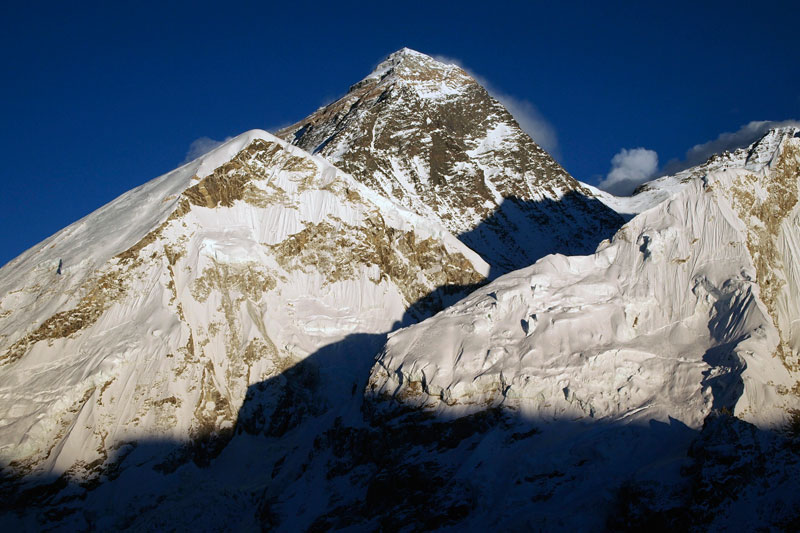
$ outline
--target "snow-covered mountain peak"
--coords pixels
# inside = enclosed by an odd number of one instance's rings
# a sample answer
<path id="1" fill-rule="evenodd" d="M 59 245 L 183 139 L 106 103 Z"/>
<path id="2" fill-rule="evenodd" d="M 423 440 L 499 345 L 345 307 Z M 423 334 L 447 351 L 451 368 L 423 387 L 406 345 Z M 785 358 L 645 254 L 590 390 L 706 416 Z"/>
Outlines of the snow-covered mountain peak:
<path id="1" fill-rule="evenodd" d="M 788 126 L 771 129 L 760 139 L 746 149 L 747 154 L 744 167 L 753 170 L 758 170 L 766 165 L 770 165 L 775 161 L 780 154 L 784 143 L 788 140 L 800 136 L 800 124 L 793 126 Z"/>
<path id="2" fill-rule="evenodd" d="M 732 530 L 748 523 L 797 524 L 796 488 L 797 442 L 780 437 L 800 411 L 800 212 L 800 140 L 795 129 L 770 132 L 750 147 L 725 154 L 654 185 L 666 195 L 646 206 L 593 254 L 584 256 L 549 255 L 533 265 L 498 278 L 437 315 L 391 335 L 373 370 L 366 393 L 383 417 L 400 407 L 422 409 L 438 417 L 457 417 L 494 408 L 512 413 L 536 429 L 536 435 L 499 471 L 516 473 L 532 467 L 538 473 L 522 478 L 537 488 L 545 486 L 542 497 L 520 497 L 506 507 L 515 520 L 525 504 L 540 528 L 540 517 L 559 517 L 552 530 L 642 530 L 668 515 L 663 508 L 680 509 L 686 516 L 680 524 L 707 524 L 721 516 L 738 516 L 722 527 L 675 528 L 713 531 Z M 612 528 L 600 518 L 590 528 L 584 525 L 606 509 L 610 518 L 618 513 L 602 495 L 613 483 L 621 483 L 618 500 L 637 509 Z M 493 488 L 481 485 L 486 495 L 502 493 L 496 504 L 502 508 L 509 493 L 505 478 L 486 475 L 480 483 L 501 479 Z M 501 455 L 498 438 L 482 459 Z M 638 513 L 648 518 L 632 528 L 630 517 Z M 571 509 L 588 509 L 564 516 L 564 500 Z M 642 500 L 633 502 L 643 494 L 670 494 Z M 752 446 L 754 437 L 775 443 Z M 775 468 L 751 467 L 775 462 Z M 491 508 L 490 518 L 503 513 Z"/>
<path id="3" fill-rule="evenodd" d="M 397 203 L 426 218 L 436 220 L 492 264 L 494 275 L 527 265 L 549 252 L 588 253 L 621 224 L 621 218 L 594 198 L 593 192 L 576 181 L 523 131 L 508 111 L 461 68 L 406 49 L 393 54 L 368 77 L 351 87 L 347 95 L 276 134 L 312 153 L 320 154 L 372 189 L 380 191 Z"/>
<path id="4" fill-rule="evenodd" d="M 366 78 L 357 84 L 353 88 L 361 87 L 377 80 L 381 88 L 394 84 L 403 85 L 416 92 L 421 96 L 428 99 L 443 98 L 457 94 L 467 85 L 478 83 L 459 67 L 438 61 L 427 55 L 408 48 L 404 48 L 392 54 L 375 68 Z"/>
<path id="5" fill-rule="evenodd" d="M 48 269 L 60 263 L 64 272 L 69 272 L 78 265 L 91 269 L 102 264 L 133 246 L 161 224 L 178 208 L 183 192 L 209 176 L 258 140 L 278 147 L 288 155 L 309 158 L 309 154 L 263 130 L 253 129 L 238 135 L 192 161 L 172 171 L 153 179 L 113 200 L 108 204 L 70 225 L 12 260 L 0 270 L 0 299 L 8 291 L 23 283 L 22 278 L 42 269 Z M 321 158 L 312 158 L 321 166 L 334 169 L 329 163 Z"/>
<path id="6" fill-rule="evenodd" d="M 264 130 L 258 129 L 253 129 L 242 133 L 228 140 L 180 168 L 189 168 L 192 174 L 199 178 L 203 178 L 209 175 L 217 168 L 232 158 L 255 140 L 259 139 L 270 142 L 281 142 L 276 137 Z"/>
<path id="7" fill-rule="evenodd" d="M 438 62 L 430 56 L 416 51 L 406 47 L 394 52 L 381 61 L 365 79 L 374 78 L 382 78 L 388 73 L 403 66 L 407 68 L 413 68 L 412 64 L 422 69 L 434 67 Z M 422 66 L 427 64 L 427 67 Z"/>
<path id="8" fill-rule="evenodd" d="M 654 182 L 631 199 L 617 199 L 576 182 L 527 136 L 504 108 L 459 68 L 403 48 L 343 97 L 280 134 L 289 144 L 259 129 L 243 133 L 204 155 L 124 195 L 0 268 L 0 517 L 5 530 L 160 530 L 171 527 L 283 531 L 491 529 L 566 531 L 642 530 L 660 524 L 676 530 L 724 530 L 703 526 L 718 517 L 742 530 L 798 522 L 798 446 L 774 431 L 800 403 L 800 145 L 797 127 L 771 131 L 754 144 Z M 641 212 L 625 223 L 597 199 L 618 208 L 625 200 Z M 423 322 L 412 324 L 469 292 L 466 297 Z"/>
<path id="9" fill-rule="evenodd" d="M 753 171 L 759 171 L 772 164 L 781 155 L 783 147 L 787 141 L 800 135 L 800 123 L 789 121 L 785 121 L 782 126 L 772 128 L 748 145 L 714 154 L 709 157 L 704 163 L 684 170 L 674 175 L 684 178 L 691 177 L 700 177 L 704 174 L 726 168 L 743 168 Z M 646 189 L 650 184 L 645 184 L 641 189 Z"/>
<path id="10" fill-rule="evenodd" d="M 800 398 L 793 394 L 800 369 L 800 332 L 796 317 L 800 315 L 800 231 L 800 139 L 793 128 L 767 134 L 741 153 L 760 154 L 761 165 L 751 170 L 742 157 L 712 169 L 708 163 L 687 171 L 685 181 L 665 200 L 633 218 L 593 255 L 567 257 L 553 254 L 527 268 L 503 276 L 438 315 L 394 334 L 374 370 L 370 391 L 419 406 L 439 409 L 496 402 L 520 408 L 536 417 L 586 416 L 592 418 L 677 417 L 690 426 L 699 427 L 711 409 L 725 407 L 748 421 L 770 427 L 783 423 L 787 410 L 800 405 Z M 639 377 L 655 386 L 649 394 L 637 383 L 635 395 L 608 398 L 608 391 L 624 391 L 611 383 L 628 365 L 656 374 L 625 377 L 632 385 Z M 674 378 L 682 371 L 686 389 L 672 399 L 663 395 L 662 384 Z M 611 381 L 595 390 L 602 376 Z"/>
<path id="11" fill-rule="evenodd" d="M 271 377 L 279 397 L 282 371 L 326 345 L 352 335 L 383 334 L 405 318 L 418 318 L 441 306 L 443 294 L 483 281 L 489 266 L 441 226 L 392 203 L 327 162 L 260 130 L 249 131 L 231 140 L 198 159 L 125 194 L 25 253 L 0 270 L 0 399 L 14 399 L 0 403 L 0 468 L 13 462 L 17 470 L 91 477 L 108 468 L 124 443 L 160 438 L 182 441 L 224 442 L 232 430 L 248 387 Z M 354 361 L 333 380 L 349 390 L 351 377 L 364 362 Z"/>

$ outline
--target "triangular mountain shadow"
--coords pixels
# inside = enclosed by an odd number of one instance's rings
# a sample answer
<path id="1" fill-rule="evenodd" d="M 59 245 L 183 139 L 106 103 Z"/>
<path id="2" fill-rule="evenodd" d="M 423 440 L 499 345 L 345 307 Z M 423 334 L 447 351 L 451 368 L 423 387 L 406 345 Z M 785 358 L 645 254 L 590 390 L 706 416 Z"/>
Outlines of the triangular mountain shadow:
<path id="1" fill-rule="evenodd" d="M 490 279 L 530 265 L 549 254 L 578 255 L 589 255 L 595 252 L 597 245 L 605 239 L 610 239 L 627 220 L 614 212 L 595 198 L 586 196 L 574 190 L 568 192 L 557 201 L 547 198 L 537 201 L 528 201 L 512 196 L 506 198 L 492 214 L 473 230 L 457 236 L 460 240 L 484 258 L 491 266 Z M 562 228 L 573 228 L 565 232 Z"/>
<path id="2" fill-rule="evenodd" d="M 6 473 L 0 480 L 0 522 L 8 530 L 52 529 L 87 530 L 130 529 L 145 530 L 179 528 L 299 531 L 353 530 L 358 531 L 420 531 L 455 526 L 472 530 L 498 529 L 527 530 L 626 530 L 703 528 L 739 496 L 753 509 L 767 509 L 763 522 L 780 527 L 800 521 L 800 430 L 789 436 L 760 430 L 719 410 L 710 415 L 702 431 L 692 430 L 676 420 L 639 426 L 596 420 L 536 420 L 498 404 L 460 418 L 411 409 L 393 397 L 364 397 L 370 370 L 389 333 L 354 334 L 321 349 L 279 375 L 250 386 L 235 426 L 227 434 L 210 434 L 190 443 L 155 439 L 120 445 L 101 479 L 80 484 L 67 475 L 28 477 Z M 411 306 L 393 329 L 419 321 L 475 287 L 441 287 Z M 519 200 L 509 199 L 488 224 L 512 220 L 520 209 Z M 764 489 L 762 481 L 778 471 L 780 484 Z M 726 404 L 742 393 L 734 384 L 726 390 Z M 540 253 L 533 242 L 529 259 Z"/>

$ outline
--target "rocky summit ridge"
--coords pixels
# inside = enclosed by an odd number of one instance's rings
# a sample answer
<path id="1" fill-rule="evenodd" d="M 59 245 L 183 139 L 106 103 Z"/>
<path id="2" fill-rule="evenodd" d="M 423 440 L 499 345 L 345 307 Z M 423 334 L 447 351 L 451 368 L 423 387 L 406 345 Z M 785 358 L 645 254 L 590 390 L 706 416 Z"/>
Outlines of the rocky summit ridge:
<path id="1" fill-rule="evenodd" d="M 573 178 L 526 134 L 507 110 L 461 68 L 405 48 L 393 54 L 364 79 L 351 87 L 346 95 L 277 134 L 308 151 L 325 157 L 366 185 L 416 213 L 439 222 L 492 265 L 493 277 L 527 265 L 549 253 L 590 254 L 599 241 L 610 236 L 624 222 L 616 213 L 597 200 L 593 192 Z"/>

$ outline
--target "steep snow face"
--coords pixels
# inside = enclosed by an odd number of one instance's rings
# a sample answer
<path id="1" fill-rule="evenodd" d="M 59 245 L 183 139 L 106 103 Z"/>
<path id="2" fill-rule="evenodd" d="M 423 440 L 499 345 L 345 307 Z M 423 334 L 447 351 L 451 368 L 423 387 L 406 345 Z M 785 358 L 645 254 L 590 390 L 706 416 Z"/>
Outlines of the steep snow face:
<path id="1" fill-rule="evenodd" d="M 282 373 L 321 347 L 353 334 L 387 332 L 406 312 L 418 317 L 427 311 L 422 305 L 408 308 L 439 287 L 472 285 L 488 275 L 488 265 L 443 228 L 386 200 L 326 162 L 259 130 L 236 138 L 199 159 L 126 194 L 23 254 L 0 270 L 0 460 L 18 471 L 64 473 L 83 479 L 103 470 L 131 450 L 129 443 L 148 439 L 198 443 L 212 456 L 231 431 L 248 387 L 270 378 L 275 388 L 269 401 L 280 402 Z M 337 372 L 334 387 L 350 388 L 359 378 L 358 367 Z"/>
<path id="2" fill-rule="evenodd" d="M 365 184 L 380 191 L 408 209 L 441 224 L 484 257 L 493 266 L 493 276 L 528 265 L 548 253 L 591 253 L 602 239 L 610 236 L 623 221 L 573 178 L 522 131 L 509 112 L 458 66 L 442 63 L 412 50 L 404 49 L 393 54 L 364 79 L 351 87 L 345 96 L 277 134 L 310 152 L 321 154 Z"/>
<path id="3" fill-rule="evenodd" d="M 793 130 L 773 132 L 749 149 L 745 164 L 723 165 L 706 173 L 695 169 L 672 197 L 634 218 L 593 255 L 580 257 L 549 256 L 530 267 L 506 275 L 430 319 L 391 335 L 371 375 L 368 392 L 378 397 L 391 397 L 418 407 L 456 413 L 502 404 L 533 420 L 586 418 L 628 422 L 675 419 L 697 429 L 712 409 L 727 408 L 745 420 L 767 427 L 783 422 L 787 409 L 797 406 L 798 358 L 798 271 L 800 143 Z"/>

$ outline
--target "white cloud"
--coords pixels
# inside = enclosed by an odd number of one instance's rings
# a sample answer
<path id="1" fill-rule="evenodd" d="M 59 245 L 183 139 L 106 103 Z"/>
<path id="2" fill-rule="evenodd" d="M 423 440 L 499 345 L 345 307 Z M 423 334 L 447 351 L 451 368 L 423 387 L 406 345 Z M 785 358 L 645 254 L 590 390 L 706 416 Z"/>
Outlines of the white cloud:
<path id="1" fill-rule="evenodd" d="M 639 147 L 632 149 L 623 149 L 612 158 L 612 168 L 604 180 L 597 184 L 599 188 L 616 195 L 630 195 L 637 186 L 653 178 L 658 170 L 658 156 L 655 151 Z"/>
<path id="2" fill-rule="evenodd" d="M 483 77 L 463 65 L 462 61 L 444 56 L 431 56 L 439 62 L 456 65 L 461 68 L 486 89 L 489 94 L 501 103 L 511 114 L 523 130 L 539 145 L 556 158 L 559 150 L 557 135 L 554 128 L 541 114 L 534 104 L 526 100 L 512 96 L 499 90 Z"/>
<path id="3" fill-rule="evenodd" d="M 690 167 L 704 163 L 710 156 L 727 151 L 732 151 L 750 145 L 773 128 L 792 126 L 800 126 L 800 122 L 793 120 L 785 121 L 752 121 L 734 132 L 724 132 L 715 139 L 695 146 L 688 150 L 683 160 L 672 160 L 664 168 L 664 174 L 673 174 Z"/>
<path id="4" fill-rule="evenodd" d="M 231 137 L 226 138 L 224 141 L 219 141 L 206 137 L 200 137 L 192 142 L 190 145 L 183 162 L 185 164 L 198 158 L 231 139 Z"/>

